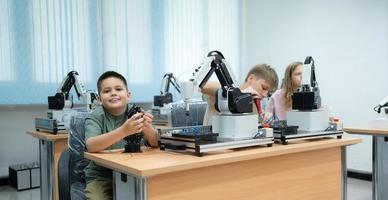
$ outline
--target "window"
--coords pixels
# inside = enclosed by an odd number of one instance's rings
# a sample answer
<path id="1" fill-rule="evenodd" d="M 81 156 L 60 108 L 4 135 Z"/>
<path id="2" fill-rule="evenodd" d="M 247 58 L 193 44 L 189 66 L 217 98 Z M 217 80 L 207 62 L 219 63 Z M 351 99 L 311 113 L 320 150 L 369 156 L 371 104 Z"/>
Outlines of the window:
<path id="1" fill-rule="evenodd" d="M 187 72 L 192 72 L 194 68 L 198 67 L 204 59 L 208 52 L 214 50 L 219 50 L 230 64 L 234 74 L 237 75 L 240 63 L 240 45 L 241 31 L 240 27 L 241 21 L 241 10 L 239 5 L 242 3 L 237 0 L 222 0 L 202 1 L 194 0 L 178 1 L 171 0 L 166 1 L 165 12 L 165 33 L 166 37 L 165 42 L 166 61 L 165 67 L 167 71 L 177 74 L 178 76 Z"/>
<path id="2" fill-rule="evenodd" d="M 54 95 L 61 82 L 68 72 L 74 70 L 78 72 L 87 89 L 95 90 L 97 78 L 106 70 L 116 70 L 128 79 L 129 89 L 133 92 L 132 101 L 139 102 L 151 102 L 154 95 L 158 94 L 162 77 L 167 72 L 172 72 L 178 77 L 186 72 L 190 73 L 201 64 L 207 54 L 211 50 L 218 50 L 222 52 L 230 63 L 234 74 L 238 73 L 240 61 L 241 37 L 241 1 L 235 0 L 187 0 L 183 1 L 173 0 L 156 1 L 150 0 L 82 0 L 68 0 L 64 1 L 54 0 L 36 0 L 23 3 L 18 1 L 0 0 L 0 90 L 7 90 L 9 94 L 0 96 L 0 104 L 46 104 L 48 95 Z M 15 81 L 22 83 L 17 90 L 11 89 Z"/>
<path id="3" fill-rule="evenodd" d="M 91 26 L 88 1 L 78 1 L 74 0 L 64 1 L 57 1 L 35 0 L 32 3 L 32 32 L 33 42 L 32 46 L 33 50 L 33 73 L 34 81 L 38 83 L 60 83 L 70 70 L 76 70 L 86 83 L 91 81 L 91 71 L 92 67 L 91 55 L 93 52 L 91 44 L 91 37 L 90 26 Z"/>
<path id="4" fill-rule="evenodd" d="M 208 50 L 218 50 L 222 52 L 226 59 L 230 64 L 231 69 L 233 74 L 238 78 L 239 70 L 241 67 L 241 54 L 240 56 L 241 48 L 241 32 L 242 32 L 240 24 L 241 24 L 241 11 L 240 6 L 241 2 L 237 0 L 213 0 L 208 2 L 208 10 L 210 10 L 209 14 L 208 23 L 208 31 L 207 35 L 208 41 Z M 217 10 L 214 8 L 222 8 Z M 218 12 L 210 12 L 215 10 Z"/>
<path id="5" fill-rule="evenodd" d="M 9 0 L 1 0 L 0 3 L 0 72 L 1 70 L 0 77 L 0 81 L 13 81 L 15 77 L 14 76 L 13 58 L 12 39 L 13 34 L 10 22 L 10 4 Z"/>
<path id="6" fill-rule="evenodd" d="M 192 72 L 195 68 L 199 66 L 204 58 L 206 48 L 205 50 L 204 18 L 205 16 L 204 7 L 206 3 L 205 1 L 192 0 L 182 1 L 167 0 L 165 8 L 165 36 L 164 46 L 166 58 L 165 61 L 165 68 L 166 72 L 172 72 L 179 77 L 183 73 L 188 72 Z"/>
<path id="7" fill-rule="evenodd" d="M 153 57 L 151 49 L 152 38 L 151 35 L 151 5 L 150 0 L 133 0 L 131 1 L 122 0 L 118 1 L 102 1 L 102 18 L 104 54 L 104 65 L 106 70 L 114 70 L 124 75 L 128 80 L 130 86 L 133 84 L 137 85 L 152 84 L 153 77 L 152 68 L 152 61 Z"/>

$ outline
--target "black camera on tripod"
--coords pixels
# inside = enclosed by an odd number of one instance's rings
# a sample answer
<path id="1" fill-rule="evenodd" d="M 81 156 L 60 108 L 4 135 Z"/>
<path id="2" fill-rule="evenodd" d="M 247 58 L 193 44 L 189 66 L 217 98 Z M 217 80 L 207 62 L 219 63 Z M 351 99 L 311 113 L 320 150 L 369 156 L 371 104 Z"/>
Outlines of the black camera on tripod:
<path id="1" fill-rule="evenodd" d="M 135 134 L 128 136 L 124 138 L 126 140 L 127 144 L 126 143 L 124 152 L 127 153 L 140 153 L 141 151 L 141 147 L 140 149 L 141 143 L 141 139 L 142 141 L 143 137 L 142 133 L 135 133 Z M 134 114 L 143 112 L 139 106 L 133 105 L 126 113 L 128 119 L 132 117 Z"/>

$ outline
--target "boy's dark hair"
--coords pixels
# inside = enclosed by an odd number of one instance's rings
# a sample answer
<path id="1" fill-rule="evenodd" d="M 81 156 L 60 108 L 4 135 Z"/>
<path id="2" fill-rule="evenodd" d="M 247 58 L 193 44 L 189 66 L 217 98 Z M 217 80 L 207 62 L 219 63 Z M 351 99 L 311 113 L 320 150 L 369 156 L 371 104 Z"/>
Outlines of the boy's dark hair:
<path id="1" fill-rule="evenodd" d="M 97 85 L 98 93 L 100 93 L 102 88 L 101 89 L 101 85 L 102 81 L 108 78 L 113 77 L 120 79 L 124 84 L 126 89 L 128 90 L 127 83 L 126 79 L 120 74 L 114 71 L 107 71 L 103 73 L 99 78 L 97 82 Z"/>
<path id="2" fill-rule="evenodd" d="M 245 82 L 248 81 L 248 77 L 252 74 L 259 78 L 261 78 L 265 80 L 270 86 L 271 87 L 270 90 L 272 92 L 276 91 L 276 90 L 278 86 L 278 77 L 276 72 L 270 65 L 266 64 L 257 64 L 249 71 L 245 79 Z"/>

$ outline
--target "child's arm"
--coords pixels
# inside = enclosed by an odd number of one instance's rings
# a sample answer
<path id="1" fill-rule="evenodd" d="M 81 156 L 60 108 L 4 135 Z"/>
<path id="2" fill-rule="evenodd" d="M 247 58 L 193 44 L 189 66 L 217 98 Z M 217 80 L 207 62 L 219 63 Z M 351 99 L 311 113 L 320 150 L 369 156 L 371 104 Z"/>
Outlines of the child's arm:
<path id="1" fill-rule="evenodd" d="M 92 137 L 88 138 L 86 141 L 86 145 L 88 152 L 98 152 L 106 149 L 120 140 L 125 137 L 139 132 L 143 131 L 144 122 L 144 118 L 138 118 L 141 117 L 142 113 L 137 113 L 130 118 L 122 125 L 118 128 L 111 131 L 107 133 Z"/>
<path id="2" fill-rule="evenodd" d="M 143 131 L 144 135 L 146 138 L 149 144 L 153 147 L 157 147 L 158 145 L 158 140 L 157 136 L 156 131 L 152 126 L 152 123 L 153 115 L 149 113 L 145 112 L 143 116 L 144 120 L 144 126 Z"/>
<path id="3" fill-rule="evenodd" d="M 221 85 L 219 83 L 215 82 L 209 82 L 204 85 L 204 86 L 201 90 L 202 93 L 204 94 L 212 97 L 215 98 L 215 93 L 216 95 L 217 90 L 221 88 Z"/>

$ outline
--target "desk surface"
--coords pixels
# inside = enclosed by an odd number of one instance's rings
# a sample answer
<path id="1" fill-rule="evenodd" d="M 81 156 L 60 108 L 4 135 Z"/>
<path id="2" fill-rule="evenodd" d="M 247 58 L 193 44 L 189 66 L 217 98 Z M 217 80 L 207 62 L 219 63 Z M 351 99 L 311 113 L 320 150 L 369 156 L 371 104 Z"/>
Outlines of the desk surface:
<path id="1" fill-rule="evenodd" d="M 370 125 L 366 125 L 364 126 L 352 126 L 346 127 L 342 130 L 344 131 L 351 134 L 356 134 L 373 135 L 382 135 L 380 136 L 388 135 L 388 129 L 379 128 L 375 128 Z"/>
<path id="2" fill-rule="evenodd" d="M 54 134 L 43 132 L 32 130 L 27 130 L 26 133 L 33 136 L 34 137 L 45 140 L 49 141 L 53 141 L 67 139 L 68 137 L 68 133 L 67 135 L 66 131 L 62 132 L 57 133 L 59 134 Z"/>
<path id="3" fill-rule="evenodd" d="M 85 152 L 85 157 L 103 166 L 122 172 L 132 174 L 137 176 L 146 177 L 167 173 L 204 167 L 236 162 L 276 156 L 289 154 L 316 150 L 343 146 L 355 144 L 362 142 L 362 140 L 357 138 L 353 139 L 338 139 L 333 138 L 329 139 L 324 139 L 294 142 L 287 145 L 275 144 L 271 147 L 261 146 L 263 147 L 254 147 L 231 150 L 227 150 L 209 153 L 207 153 L 201 158 L 189 153 L 182 153 L 167 151 L 162 151 L 158 149 L 146 149 L 143 153 L 133 154 L 129 154 L 117 152 L 89 153 Z"/>

